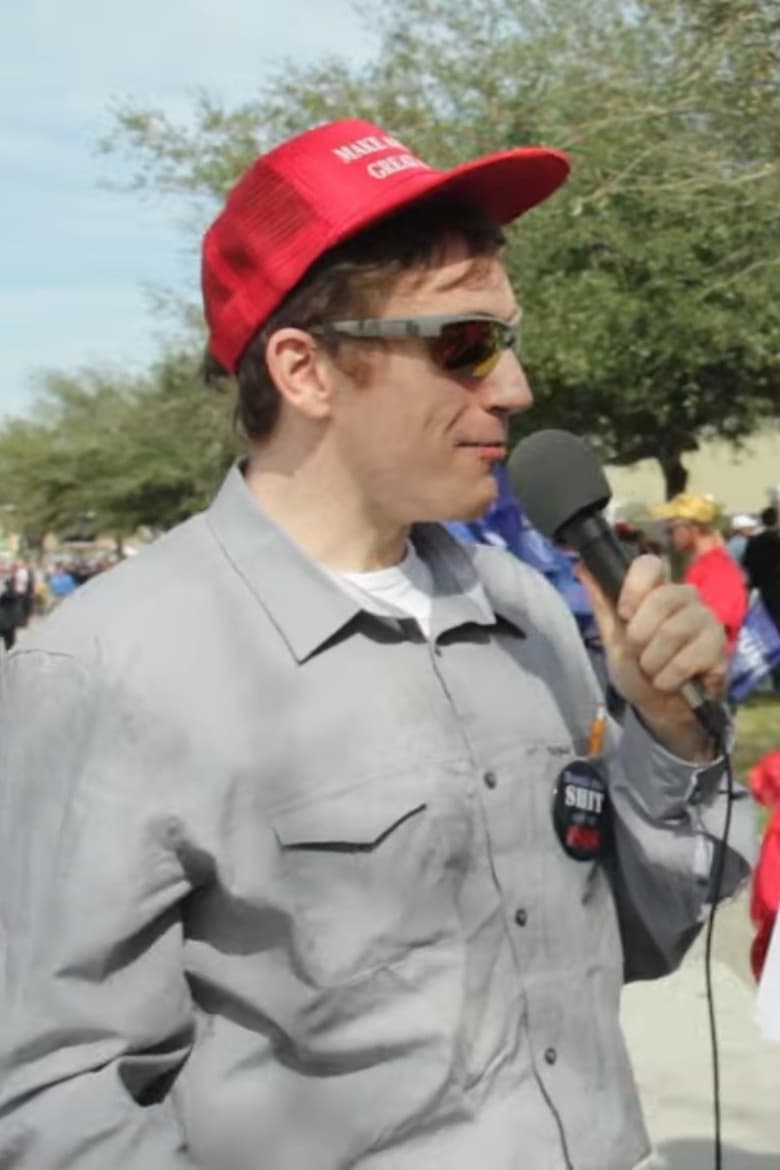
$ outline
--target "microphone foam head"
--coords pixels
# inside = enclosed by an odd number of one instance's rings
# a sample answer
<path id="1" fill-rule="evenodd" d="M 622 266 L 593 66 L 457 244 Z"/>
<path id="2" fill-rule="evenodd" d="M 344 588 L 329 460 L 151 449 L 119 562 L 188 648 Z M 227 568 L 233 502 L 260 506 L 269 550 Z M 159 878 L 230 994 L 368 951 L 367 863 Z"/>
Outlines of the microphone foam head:
<path id="1" fill-rule="evenodd" d="M 508 471 L 511 484 L 532 525 L 548 538 L 552 538 L 578 514 L 600 512 L 611 499 L 611 490 L 598 458 L 586 441 L 568 431 L 549 429 L 536 432 L 517 443 L 508 461 Z"/>

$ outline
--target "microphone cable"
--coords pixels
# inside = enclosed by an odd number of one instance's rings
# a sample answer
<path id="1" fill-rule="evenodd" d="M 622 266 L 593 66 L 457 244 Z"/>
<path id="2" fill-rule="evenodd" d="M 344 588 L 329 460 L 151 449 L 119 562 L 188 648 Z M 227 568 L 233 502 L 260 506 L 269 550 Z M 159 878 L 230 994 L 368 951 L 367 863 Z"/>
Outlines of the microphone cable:
<path id="1" fill-rule="evenodd" d="M 704 964 L 712 1066 L 714 1126 L 714 1170 L 723 1170 L 722 1149 L 722 1132 L 719 1049 L 712 974 L 712 951 L 715 921 L 724 879 L 735 786 L 732 762 L 724 737 L 718 736 L 715 749 L 721 748 L 726 770 L 726 810 L 722 835 L 716 846 L 717 851 L 711 884 L 711 895 L 712 903 L 706 930 Z"/>

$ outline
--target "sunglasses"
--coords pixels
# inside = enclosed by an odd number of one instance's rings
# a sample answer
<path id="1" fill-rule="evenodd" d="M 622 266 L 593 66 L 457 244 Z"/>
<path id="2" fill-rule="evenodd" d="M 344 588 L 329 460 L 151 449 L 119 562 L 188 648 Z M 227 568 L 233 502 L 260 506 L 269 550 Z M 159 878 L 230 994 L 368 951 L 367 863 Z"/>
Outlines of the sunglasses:
<path id="1" fill-rule="evenodd" d="M 433 361 L 440 369 L 458 375 L 478 380 L 487 377 L 496 367 L 504 351 L 514 347 L 519 339 L 520 311 L 509 321 L 486 314 L 427 316 L 400 318 L 368 318 L 330 322 L 309 329 L 310 333 L 326 336 L 342 336 L 354 339 L 370 339 L 415 338 L 422 339 Z"/>

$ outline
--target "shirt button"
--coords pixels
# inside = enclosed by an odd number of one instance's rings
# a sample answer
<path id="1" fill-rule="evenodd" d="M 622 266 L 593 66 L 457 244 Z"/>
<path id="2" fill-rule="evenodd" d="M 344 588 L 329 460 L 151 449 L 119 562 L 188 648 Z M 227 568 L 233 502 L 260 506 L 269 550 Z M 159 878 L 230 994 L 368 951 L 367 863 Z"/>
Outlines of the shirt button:
<path id="1" fill-rule="evenodd" d="M 527 914 L 526 910 L 522 908 L 518 908 L 515 913 L 515 921 L 518 926 L 523 927 L 527 924 Z"/>
<path id="2" fill-rule="evenodd" d="M 551 1066 L 555 1064 L 557 1060 L 557 1052 L 555 1048 L 551 1047 L 546 1050 L 544 1054 L 544 1058 L 547 1064 Z"/>
<path id="3" fill-rule="evenodd" d="M 486 786 L 490 789 L 494 789 L 497 785 L 497 777 L 495 772 L 488 770 L 483 775 L 483 780 Z"/>

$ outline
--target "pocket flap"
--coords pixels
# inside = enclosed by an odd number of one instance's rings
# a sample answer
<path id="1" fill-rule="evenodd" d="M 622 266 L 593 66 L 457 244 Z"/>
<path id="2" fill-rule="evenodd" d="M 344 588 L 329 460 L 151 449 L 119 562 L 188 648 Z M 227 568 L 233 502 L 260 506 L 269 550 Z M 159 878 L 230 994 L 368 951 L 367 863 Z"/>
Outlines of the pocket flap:
<path id="1" fill-rule="evenodd" d="M 379 844 L 383 838 L 404 821 L 426 808 L 426 801 L 420 798 L 420 792 L 398 791 L 383 791 L 370 787 L 353 789 L 315 798 L 303 804 L 274 812 L 271 818 L 274 830 L 281 844 L 287 848 L 335 848 L 369 849 Z"/>

